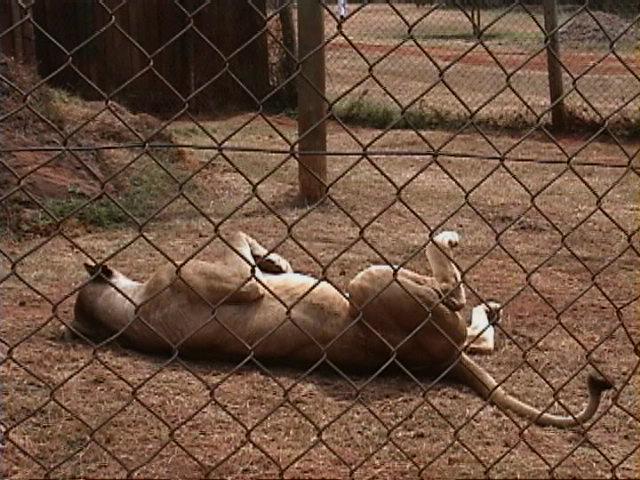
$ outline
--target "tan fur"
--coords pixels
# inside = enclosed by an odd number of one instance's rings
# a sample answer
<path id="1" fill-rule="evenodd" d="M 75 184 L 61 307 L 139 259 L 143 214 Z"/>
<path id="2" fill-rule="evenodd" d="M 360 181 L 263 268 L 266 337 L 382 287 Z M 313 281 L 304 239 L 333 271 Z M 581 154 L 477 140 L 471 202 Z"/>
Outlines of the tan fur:
<path id="1" fill-rule="evenodd" d="M 603 390 L 611 386 L 606 382 L 591 378 L 589 405 L 575 417 L 546 414 L 512 397 L 499 388 L 491 376 L 463 352 L 467 336 L 467 324 L 458 312 L 466 302 L 459 272 L 450 259 L 459 239 L 455 232 L 442 232 L 427 246 L 426 255 L 434 273 L 432 278 L 404 269 L 395 269 L 389 266 L 371 266 L 360 273 L 349 283 L 346 296 L 329 283 L 293 271 L 287 261 L 268 251 L 245 233 L 238 233 L 223 252 L 212 262 L 190 261 L 177 270 L 172 266 L 161 268 L 145 283 L 137 283 L 106 267 L 87 267 L 94 278 L 81 289 L 77 299 L 72 330 L 97 342 L 115 338 L 127 346 L 143 351 L 225 359 L 243 357 L 252 354 L 259 358 L 307 364 L 325 359 L 342 368 L 359 369 L 377 369 L 394 358 L 406 368 L 439 374 L 445 371 L 503 409 L 509 409 L 542 425 L 570 426 L 585 422 L 595 413 Z"/>

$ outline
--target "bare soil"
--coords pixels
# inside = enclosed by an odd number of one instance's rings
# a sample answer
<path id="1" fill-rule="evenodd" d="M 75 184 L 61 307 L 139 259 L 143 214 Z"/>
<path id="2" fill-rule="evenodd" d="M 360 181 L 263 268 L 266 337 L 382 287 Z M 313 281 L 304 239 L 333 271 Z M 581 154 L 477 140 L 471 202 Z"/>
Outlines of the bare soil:
<path id="1" fill-rule="evenodd" d="M 164 478 L 369 477 L 638 478 L 640 454 L 639 352 L 640 184 L 638 180 L 640 142 L 631 138 L 547 135 L 543 132 L 502 134 L 469 127 L 460 131 L 385 131 L 329 123 L 329 197 L 323 205 L 305 209 L 297 200 L 297 162 L 286 154 L 297 137 L 297 124 L 289 117 L 244 114 L 214 121 L 181 119 L 168 125 L 150 117 L 58 96 L 30 109 L 20 108 L 0 122 L 3 145 L 17 150 L 0 157 L 0 174 L 8 179 L 0 194 L 0 207 L 15 217 L 35 208 L 33 199 L 15 204 L 5 192 L 21 177 L 34 197 L 64 199 L 77 192 L 90 197 L 98 187 L 118 195 L 146 162 L 147 173 L 174 176 L 153 199 L 153 208 L 137 211 L 114 230 L 82 224 L 80 210 L 47 230 L 6 230 L 0 237 L 0 284 L 1 474 L 3 478 Z M 285 365 L 266 365 L 256 362 L 197 362 L 140 355 L 111 344 L 99 347 L 60 340 L 60 326 L 71 321 L 74 295 L 86 279 L 83 261 L 106 262 L 140 280 L 169 259 L 210 258 L 219 235 L 242 229 L 291 260 L 296 270 L 328 279 L 342 289 L 359 270 L 372 263 L 394 263 L 428 274 L 422 250 L 432 232 L 456 228 L 464 237 L 458 258 L 470 296 L 464 315 L 481 299 L 498 299 L 506 305 L 495 354 L 476 358 L 512 393 L 552 412 L 577 412 L 586 400 L 585 377 L 595 367 L 614 382 L 617 389 L 606 396 L 597 419 L 583 429 L 561 430 L 537 427 L 497 410 L 464 387 L 391 368 L 384 372 L 339 372 L 326 365 L 305 371 Z M 125 145 L 140 138 L 154 135 L 175 145 L 163 149 L 164 163 Z M 76 146 L 117 146 L 54 162 L 59 142 L 65 138 Z M 331 81 L 352 86 L 358 72 L 332 64 Z M 479 70 L 469 70 L 455 80 L 470 99 L 484 88 L 468 89 Z M 402 78 L 391 68 L 384 70 L 407 88 L 389 87 L 400 96 L 425 87 Z M 636 91 L 619 89 L 630 77 L 608 73 L 600 78 L 623 96 Z M 102 173 L 87 178 L 69 173 L 92 165 Z M 38 112 L 59 122 L 42 123 Z M 30 147 L 54 146 L 52 153 Z M 534 83 L 528 73 L 518 81 Z"/>
<path id="2" fill-rule="evenodd" d="M 577 43 L 583 42 L 594 43 L 607 42 L 621 38 L 626 38 L 637 42 L 640 38 L 640 30 L 639 25 L 612 13 L 600 12 L 584 12 L 566 20 L 560 31 L 562 40 Z"/>
<path id="3" fill-rule="evenodd" d="M 463 48 L 429 47 L 429 56 L 437 62 L 443 68 L 452 63 L 474 66 L 495 67 L 498 63 L 510 71 L 541 72 L 547 73 L 547 56 L 524 51 L 511 51 L 497 52 L 492 55 L 487 55 L 486 51 L 479 49 L 469 52 Z M 640 66 L 640 62 L 630 55 L 623 57 L 623 62 L 612 56 L 604 56 L 600 53 L 583 52 L 585 53 L 567 53 L 562 56 L 562 64 L 569 71 L 578 76 L 586 73 L 608 75 L 625 75 L 632 71 L 637 71 Z M 353 50 L 354 46 L 361 53 L 367 55 L 378 56 L 389 54 L 389 46 L 354 42 L 346 43 L 334 42 L 330 45 L 331 49 Z M 393 55 L 411 56 L 424 58 L 424 53 L 410 45 L 405 45 L 395 50 Z"/>
<path id="4" fill-rule="evenodd" d="M 377 139 L 378 131 L 357 128 L 347 131 L 335 124 L 330 125 L 330 151 L 358 151 L 353 136 L 379 150 L 412 149 L 415 155 L 330 156 L 331 199 L 321 206 L 307 210 L 296 205 L 296 165 L 285 155 L 227 151 L 224 157 L 204 149 L 184 149 L 185 162 L 201 171 L 193 181 L 208 187 L 187 200 L 183 196 L 143 227 L 88 232 L 62 226 L 62 233 L 51 238 L 2 237 L 2 355 L 4 450 L 2 468 L 6 477 L 99 477 L 189 478 L 202 477 L 400 477 L 633 477 L 637 476 L 638 416 L 638 221 L 637 143 L 591 142 L 586 148 L 582 138 L 559 138 L 557 146 L 543 137 L 516 138 L 492 134 L 493 147 L 475 133 L 420 132 L 432 143 L 444 149 L 438 160 L 418 154 L 425 144 L 414 132 L 390 132 Z M 516 395 L 553 411 L 564 411 L 551 400 L 555 397 L 575 413 L 586 399 L 584 380 L 593 365 L 614 381 L 618 391 L 606 398 L 599 418 L 584 431 L 541 428 L 499 412 L 465 388 L 403 373 L 400 369 L 368 374 L 337 372 L 328 366 L 304 372 L 281 365 L 191 362 L 143 356 L 110 345 L 95 350 L 81 342 L 61 342 L 58 327 L 71 319 L 73 294 L 86 277 L 80 264 L 89 258 L 104 261 L 141 280 L 168 257 L 177 260 L 193 255 L 206 259 L 218 227 L 222 235 L 239 228 L 251 233 L 290 259 L 297 270 L 325 277 L 342 288 L 357 271 L 371 263 L 406 263 L 408 267 L 427 273 L 421 250 L 431 231 L 453 227 L 464 235 L 459 258 L 471 294 L 470 307 L 480 298 L 496 298 L 506 303 L 496 354 L 478 359 Z M 212 135 L 223 138 L 245 125 L 227 144 L 279 148 L 295 135 L 296 124 L 288 118 L 244 116 L 201 124 Z M 175 142 L 209 142 L 191 122 L 175 122 L 170 130 Z M 563 160 L 561 147 L 573 156 L 575 165 L 531 163 L 526 159 Z M 491 157 L 494 147 L 506 153 L 507 162 L 467 156 L 472 153 Z M 605 166 L 579 166 L 592 161 Z"/>
<path id="5" fill-rule="evenodd" d="M 105 192 L 117 199 L 130 190 L 141 173 L 141 168 L 149 164 L 175 163 L 181 161 L 179 150 L 173 149 L 158 151 L 133 147 L 125 149 L 108 147 L 139 144 L 145 139 L 162 143 L 170 143 L 170 137 L 162 131 L 163 125 L 160 120 L 144 113 L 134 114 L 115 102 L 85 101 L 64 91 L 43 85 L 34 68 L 0 57 L 7 67 L 4 76 L 8 82 L 0 82 L 7 90 L 0 98 L 0 109 L 6 117 L 0 123 L 0 136 L 3 140 L 2 147 L 9 151 L 0 152 L 0 190 L 2 197 L 0 204 L 0 230 L 6 229 L 23 231 L 46 230 L 51 222 L 51 215 L 42 213 L 41 207 L 49 209 L 82 199 L 96 198 Z"/>
<path id="6" fill-rule="evenodd" d="M 445 118 L 473 115 L 476 120 L 499 125 L 535 124 L 538 116 L 546 119 L 549 115 L 549 94 L 545 38 L 540 26 L 544 24 L 541 9 L 531 6 L 483 11 L 482 24 L 486 29 L 480 42 L 472 34 L 469 21 L 459 9 L 419 7 L 410 4 L 371 4 L 361 8 L 354 6 L 351 16 L 337 29 L 334 19 L 327 15 L 325 29 L 328 41 L 327 66 L 327 90 L 331 101 L 346 102 L 361 98 L 396 109 L 399 104 Z M 565 90 L 564 104 L 579 118 L 600 123 L 606 118 L 610 126 L 638 123 L 640 82 L 636 73 L 640 70 L 636 52 L 638 24 L 634 20 L 596 13 L 596 17 L 616 41 L 612 48 L 609 40 L 597 38 L 592 30 L 598 27 L 587 12 L 566 11 L 560 20 L 565 28 L 560 38 L 560 57 Z M 586 29 L 591 32 L 587 41 L 575 32 Z M 620 37 L 614 36 L 622 30 L 626 32 Z"/>

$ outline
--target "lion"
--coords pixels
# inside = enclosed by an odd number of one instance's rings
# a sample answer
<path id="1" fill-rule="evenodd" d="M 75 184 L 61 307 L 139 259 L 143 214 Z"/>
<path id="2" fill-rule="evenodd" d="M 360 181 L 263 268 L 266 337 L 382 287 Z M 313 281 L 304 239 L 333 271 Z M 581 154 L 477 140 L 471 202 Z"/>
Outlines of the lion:
<path id="1" fill-rule="evenodd" d="M 224 250 L 211 263 L 192 259 L 178 266 L 168 265 L 159 269 L 145 282 L 137 282 L 106 265 L 84 265 L 91 277 L 79 290 L 74 307 L 74 319 L 64 332 L 67 337 L 80 336 L 98 344 L 116 340 L 125 346 L 142 352 L 181 355 L 187 357 L 227 359 L 254 357 L 261 360 L 283 361 L 292 364 L 316 364 L 325 361 L 341 368 L 356 370 L 377 370 L 395 361 L 410 371 L 448 377 L 469 387 L 503 411 L 511 411 L 539 425 L 564 428 L 584 424 L 596 414 L 603 392 L 613 387 L 607 380 L 592 373 L 588 378 L 588 402 L 580 413 L 565 415 L 550 414 L 512 396 L 483 368 L 468 356 L 467 350 L 474 348 L 487 352 L 493 349 L 493 326 L 500 318 L 501 306 L 496 302 L 487 302 L 474 307 L 470 327 L 460 314 L 467 301 L 460 273 L 453 260 L 453 252 L 461 240 L 457 232 L 445 231 L 434 236 L 424 249 L 433 276 L 422 275 L 408 269 L 385 265 L 370 266 L 355 276 L 343 294 L 331 282 L 293 271 L 289 262 L 279 255 L 270 252 L 247 234 L 239 232 L 226 242 Z"/>

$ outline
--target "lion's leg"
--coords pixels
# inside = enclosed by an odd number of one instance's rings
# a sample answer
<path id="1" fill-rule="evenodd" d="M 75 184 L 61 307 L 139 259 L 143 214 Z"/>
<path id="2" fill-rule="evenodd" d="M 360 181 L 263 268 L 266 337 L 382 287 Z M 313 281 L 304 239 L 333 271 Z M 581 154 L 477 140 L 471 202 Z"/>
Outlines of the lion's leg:
<path id="1" fill-rule="evenodd" d="M 393 344 L 403 343 L 403 358 L 415 351 L 414 361 L 424 361 L 425 366 L 462 346 L 466 337 L 466 323 L 458 313 L 452 311 L 443 304 L 439 285 L 434 278 L 423 276 L 409 270 L 399 269 L 396 274 L 390 266 L 372 266 L 362 271 L 349 283 L 347 290 L 351 307 L 350 313 L 353 318 L 361 317 L 363 323 Z M 412 350 L 411 344 L 415 346 L 417 350 Z"/>
<path id="2" fill-rule="evenodd" d="M 260 258 L 270 258 L 266 249 L 250 236 L 242 232 L 236 232 L 233 236 L 226 240 L 226 244 L 217 257 L 208 262 L 190 261 L 180 269 L 179 276 L 190 288 L 194 290 L 205 300 L 213 306 L 223 303 L 243 303 L 252 302 L 262 297 L 264 293 L 261 283 L 262 273 L 259 263 Z M 283 259 L 283 269 L 289 266 Z"/>
<path id="3" fill-rule="evenodd" d="M 479 304 L 472 310 L 471 323 L 467 329 L 467 337 L 465 344 L 467 347 L 467 351 L 479 353 L 491 353 L 494 349 L 494 339 L 495 331 L 493 325 L 501 321 L 501 305 L 493 301 L 488 301 L 485 303 Z"/>
<path id="4" fill-rule="evenodd" d="M 243 232 L 239 232 L 240 240 L 242 247 L 246 252 L 246 247 L 248 247 L 252 262 L 263 272 L 273 274 L 287 273 L 294 272 L 289 262 L 277 253 L 271 253 L 255 239 Z"/>
<path id="5" fill-rule="evenodd" d="M 437 281 L 444 296 L 443 303 L 449 308 L 454 311 L 461 310 L 466 303 L 466 296 L 464 286 L 461 281 L 461 275 L 458 269 L 452 261 L 453 255 L 453 249 L 459 245 L 459 236 L 457 232 L 451 231 L 443 231 L 435 236 L 432 242 L 427 245 L 425 252 L 434 276 Z"/>

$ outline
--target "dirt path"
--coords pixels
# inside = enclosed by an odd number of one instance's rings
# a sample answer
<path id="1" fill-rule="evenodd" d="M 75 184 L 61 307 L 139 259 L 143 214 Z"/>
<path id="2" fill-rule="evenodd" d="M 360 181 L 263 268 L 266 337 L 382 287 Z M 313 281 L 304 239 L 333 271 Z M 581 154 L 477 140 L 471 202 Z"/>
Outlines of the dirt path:
<path id="1" fill-rule="evenodd" d="M 366 55 L 393 55 L 398 54 L 409 57 L 424 57 L 426 52 L 443 67 L 451 63 L 461 63 L 466 65 L 496 67 L 500 65 L 509 71 L 520 70 L 542 72 L 547 69 L 547 61 L 543 49 L 539 52 L 513 51 L 488 51 L 478 43 L 473 50 L 458 48 L 456 49 L 430 46 L 423 51 L 415 46 L 410 44 L 389 45 L 359 42 L 332 41 L 328 46 L 330 50 L 342 50 L 353 49 L 353 45 L 362 53 Z M 584 74 L 605 75 L 629 75 L 640 76 L 640 61 L 631 56 L 611 53 L 593 53 L 566 53 L 562 55 L 562 62 L 566 70 L 575 76 Z"/>

